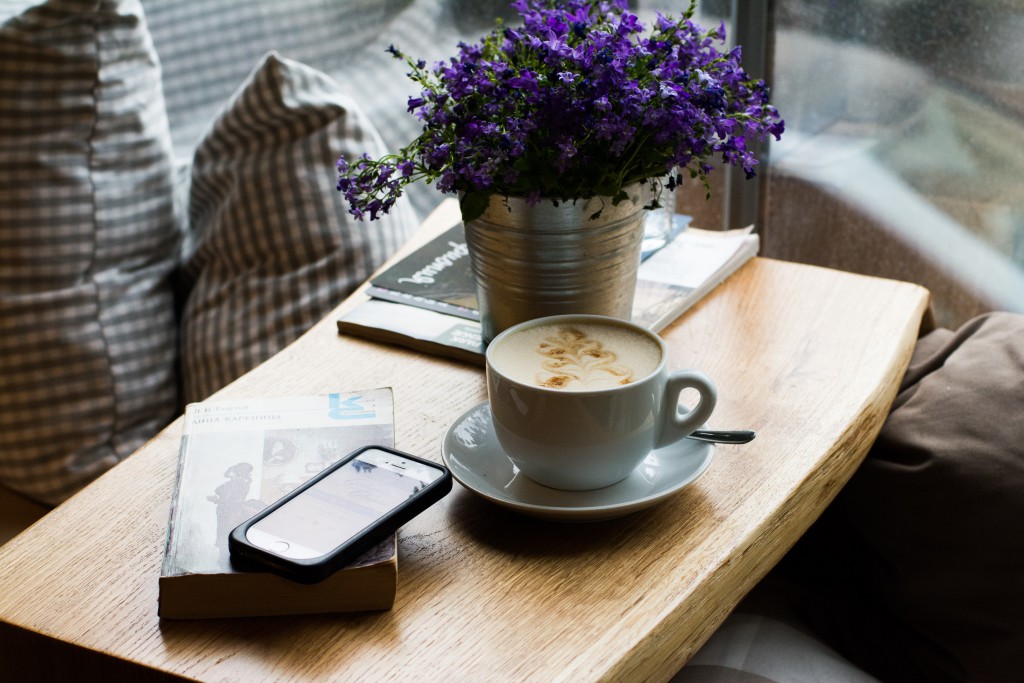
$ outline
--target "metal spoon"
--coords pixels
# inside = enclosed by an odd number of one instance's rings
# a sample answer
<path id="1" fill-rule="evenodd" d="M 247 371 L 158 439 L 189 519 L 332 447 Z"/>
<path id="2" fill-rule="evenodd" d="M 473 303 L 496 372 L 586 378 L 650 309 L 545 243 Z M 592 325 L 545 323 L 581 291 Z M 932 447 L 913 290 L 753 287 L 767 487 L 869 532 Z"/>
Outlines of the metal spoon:
<path id="1" fill-rule="evenodd" d="M 687 437 L 696 440 L 715 443 L 734 444 L 741 444 L 750 442 L 755 436 L 755 432 L 751 430 L 696 430 Z"/>

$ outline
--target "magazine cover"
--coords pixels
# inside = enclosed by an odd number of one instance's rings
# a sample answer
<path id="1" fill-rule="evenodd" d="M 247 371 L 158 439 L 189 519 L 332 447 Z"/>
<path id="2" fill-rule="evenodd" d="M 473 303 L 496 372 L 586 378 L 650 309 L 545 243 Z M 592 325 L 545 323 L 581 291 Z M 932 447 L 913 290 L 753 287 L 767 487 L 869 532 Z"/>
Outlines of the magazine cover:
<path id="1" fill-rule="evenodd" d="M 476 307 L 476 294 L 463 225 L 458 223 L 398 263 L 372 279 L 366 293 L 372 297 L 407 304 L 441 312 L 458 317 L 478 321 L 480 317 Z"/>

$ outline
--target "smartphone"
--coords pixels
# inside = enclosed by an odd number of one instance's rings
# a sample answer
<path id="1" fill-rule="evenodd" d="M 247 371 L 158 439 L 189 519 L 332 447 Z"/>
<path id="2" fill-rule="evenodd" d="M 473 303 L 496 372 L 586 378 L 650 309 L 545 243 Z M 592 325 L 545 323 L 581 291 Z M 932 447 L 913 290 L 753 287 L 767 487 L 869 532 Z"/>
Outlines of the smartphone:
<path id="1" fill-rule="evenodd" d="M 229 549 L 233 561 L 244 567 L 255 565 L 301 582 L 312 583 L 322 580 L 338 569 L 356 559 L 448 493 L 452 487 L 451 473 L 443 466 L 387 447 L 367 445 L 343 458 L 234 529 L 229 536 Z"/>

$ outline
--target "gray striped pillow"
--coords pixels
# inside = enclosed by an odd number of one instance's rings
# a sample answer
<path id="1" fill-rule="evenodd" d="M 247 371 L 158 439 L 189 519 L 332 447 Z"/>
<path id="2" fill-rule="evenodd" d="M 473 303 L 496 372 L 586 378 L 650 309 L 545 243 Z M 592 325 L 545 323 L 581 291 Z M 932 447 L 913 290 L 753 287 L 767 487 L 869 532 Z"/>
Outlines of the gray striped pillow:
<path id="1" fill-rule="evenodd" d="M 173 216 L 169 135 L 160 82 L 160 70 L 140 4 L 134 0 L 50 2 L 3 4 L 0 14 L 0 483 L 43 502 L 57 503 L 136 449 L 171 419 L 177 411 L 176 338 L 173 298 L 168 276 L 177 262 L 179 235 Z"/>
<path id="2" fill-rule="evenodd" d="M 349 216 L 341 194 L 336 191 L 335 162 L 340 153 L 383 155 L 384 145 L 371 125 L 333 79 L 312 68 L 270 52 L 233 97 L 198 146 L 193 160 L 189 215 L 194 245 L 185 262 L 185 275 L 191 289 L 183 317 L 183 376 L 186 401 L 199 401 L 280 350 L 325 315 L 370 274 L 410 233 L 416 222 L 411 210 L 402 203 L 380 222 L 359 222 Z"/>
<path id="3" fill-rule="evenodd" d="M 475 42 L 492 28 L 495 16 L 517 17 L 506 0 L 144 0 L 155 44 L 164 66 L 163 81 L 172 137 L 181 159 L 189 159 L 211 121 L 252 69 L 270 49 L 336 78 L 374 124 L 391 151 L 396 151 L 418 135 L 422 123 L 406 111 L 407 97 L 418 94 L 419 87 L 406 76 L 409 67 L 386 51 L 392 43 L 408 54 L 431 64 L 455 54 L 459 40 Z M 426 216 L 444 197 L 434 188 L 420 182 L 410 187 L 406 199 L 420 216 Z"/>

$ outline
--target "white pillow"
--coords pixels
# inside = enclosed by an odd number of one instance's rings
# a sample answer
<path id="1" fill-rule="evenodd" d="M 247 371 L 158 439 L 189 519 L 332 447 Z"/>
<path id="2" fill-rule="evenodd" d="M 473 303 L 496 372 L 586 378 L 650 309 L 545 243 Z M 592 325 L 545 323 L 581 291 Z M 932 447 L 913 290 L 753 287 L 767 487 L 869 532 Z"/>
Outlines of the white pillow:
<path id="1" fill-rule="evenodd" d="M 707 642 L 672 679 L 670 683 L 797 683 L 801 682 L 866 683 L 878 683 L 876 678 L 856 667 L 829 647 L 806 633 L 801 629 L 773 617 L 750 613 L 736 612 L 731 614 Z"/>

